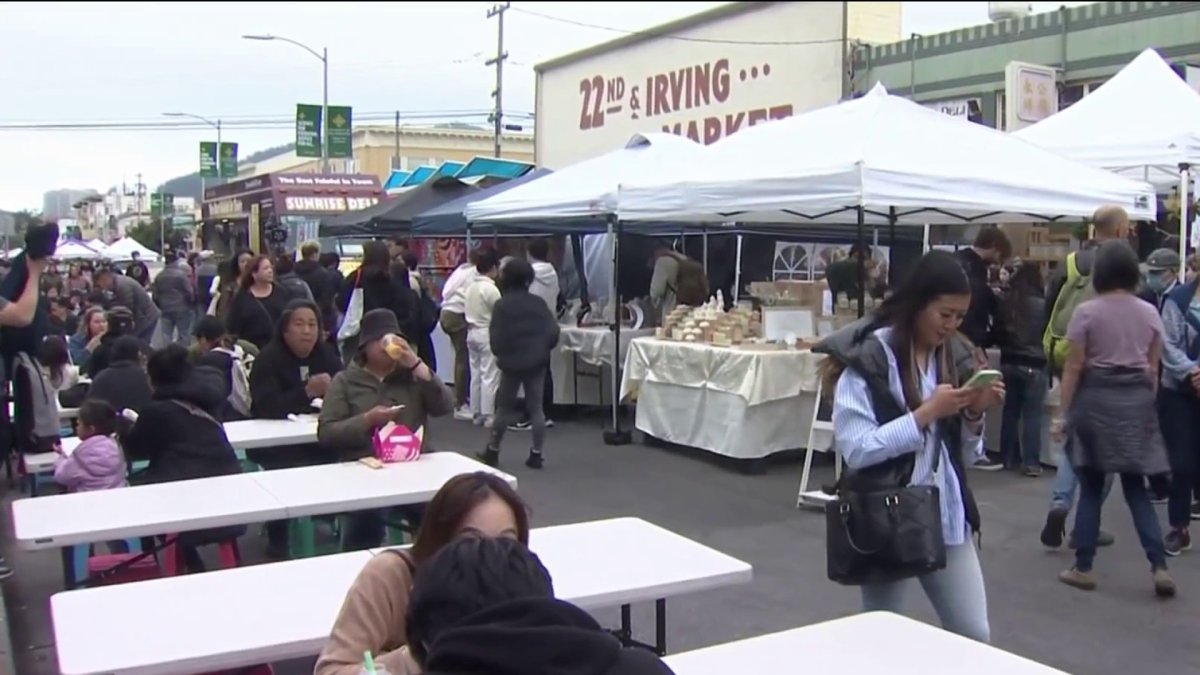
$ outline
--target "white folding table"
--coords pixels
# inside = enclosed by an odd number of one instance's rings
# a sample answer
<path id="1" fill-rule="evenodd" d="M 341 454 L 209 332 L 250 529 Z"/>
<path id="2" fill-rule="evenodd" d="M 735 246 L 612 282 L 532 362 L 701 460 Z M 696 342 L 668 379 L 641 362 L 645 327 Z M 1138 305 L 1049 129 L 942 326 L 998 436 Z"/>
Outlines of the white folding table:
<path id="1" fill-rule="evenodd" d="M 63 675 L 176 675 L 242 667 L 258 663 L 311 656 L 321 651 L 350 584 L 373 551 L 329 556 L 54 594 L 51 607 L 59 669 Z M 531 534 L 531 546 L 551 572 L 558 597 L 592 608 L 653 600 L 752 580 L 751 565 L 639 519 L 622 518 L 539 529 Z"/>
<path id="2" fill-rule="evenodd" d="M 292 445 L 298 445 L 317 442 L 317 420 L 311 416 L 303 416 L 296 419 L 272 420 L 268 419 L 256 419 L 227 422 L 223 425 L 231 445 L 235 448 L 243 450 Z M 41 473 L 52 469 L 57 459 L 56 452 L 26 454 L 23 459 L 28 473 Z M 71 436 L 60 440 L 65 454 L 71 454 L 81 441 L 77 437 Z"/>
<path id="3" fill-rule="evenodd" d="M 792 663 L 801 657 L 804 670 L 813 672 L 884 673 L 891 675 L 960 675 L 966 671 L 974 675 L 1062 675 L 1066 673 L 999 649 L 899 615 L 886 612 L 872 612 L 669 656 L 664 660 L 677 675 L 727 675 L 731 673 L 781 673 L 781 664 Z"/>
<path id="4" fill-rule="evenodd" d="M 257 486 L 250 473 L 97 491 L 18 499 L 11 502 L 14 537 L 23 550 L 35 550 L 64 547 L 78 544 L 244 524 L 286 518 L 286 510 L 277 500 Z"/>
<path id="5" fill-rule="evenodd" d="M 516 487 L 515 478 L 457 453 L 439 452 L 422 455 L 418 461 L 386 465 L 380 469 L 373 469 L 359 462 L 347 462 L 329 465 L 317 465 L 284 470 L 263 471 L 248 474 L 259 487 L 272 496 L 287 510 L 287 517 L 293 518 L 428 502 L 448 480 L 460 474 L 482 471 L 494 473 Z"/>
<path id="6" fill-rule="evenodd" d="M 12 502 L 14 537 L 20 547 L 28 551 L 132 537 L 155 535 L 299 517 L 420 503 L 427 501 L 451 476 L 476 471 L 492 471 L 515 486 L 516 479 L 456 453 L 430 453 L 413 462 L 392 464 L 376 471 L 356 462 L 313 466 L 138 486 L 99 491 L 17 499 Z"/>

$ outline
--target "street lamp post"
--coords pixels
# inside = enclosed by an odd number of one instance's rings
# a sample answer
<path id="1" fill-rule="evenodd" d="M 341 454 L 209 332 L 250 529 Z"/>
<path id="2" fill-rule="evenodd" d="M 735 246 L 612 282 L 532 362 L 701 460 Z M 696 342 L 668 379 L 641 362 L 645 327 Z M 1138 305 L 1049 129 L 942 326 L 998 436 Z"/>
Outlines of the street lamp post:
<path id="1" fill-rule="evenodd" d="M 183 112 L 165 112 L 163 116 L 180 118 L 184 117 L 198 120 L 216 129 L 216 169 L 219 184 L 223 178 L 221 160 L 221 122 L 220 118 L 214 121 L 199 115 Z M 201 223 L 203 223 L 203 204 L 206 191 L 206 179 L 202 172 L 201 177 Z M 160 250 L 165 249 L 165 228 L 162 224 L 162 216 L 160 212 Z"/>
<path id="2" fill-rule="evenodd" d="M 329 173 L 328 134 L 328 51 L 325 47 L 319 52 L 300 42 L 284 37 L 267 34 L 243 35 L 243 39 L 262 41 L 279 41 L 288 43 L 303 49 L 322 62 L 323 66 L 323 90 L 321 124 L 321 167 L 322 173 Z"/>

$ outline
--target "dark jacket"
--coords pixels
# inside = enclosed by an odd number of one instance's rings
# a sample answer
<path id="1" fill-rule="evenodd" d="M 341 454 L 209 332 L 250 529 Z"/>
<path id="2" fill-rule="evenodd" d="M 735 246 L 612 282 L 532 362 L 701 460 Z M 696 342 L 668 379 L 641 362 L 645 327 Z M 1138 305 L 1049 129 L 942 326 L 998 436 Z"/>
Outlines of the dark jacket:
<path id="1" fill-rule="evenodd" d="M 295 264 L 295 272 L 307 285 L 313 298 L 321 312 L 324 328 L 329 331 L 334 331 L 338 328 L 335 324 L 336 314 L 334 305 L 338 292 L 337 281 L 332 274 L 321 266 L 317 261 L 309 260 L 301 260 Z"/>
<path id="2" fill-rule="evenodd" d="M 451 392 L 433 372 L 431 381 L 417 381 L 409 371 L 400 369 L 381 381 L 357 362 L 353 362 L 334 378 L 326 395 L 319 417 L 318 436 L 320 444 L 329 451 L 336 453 L 344 461 L 351 461 L 374 455 L 371 430 L 362 415 L 377 405 L 393 406 L 400 405 L 406 406 L 395 416 L 396 421 L 414 431 L 426 425 L 428 418 L 449 414 L 454 409 Z M 424 451 L 429 451 L 430 436 L 426 428 Z"/>
<path id="3" fill-rule="evenodd" d="M 153 297 L 161 311 L 168 314 L 175 315 L 192 311 L 195 304 L 195 289 L 188 270 L 182 268 L 177 262 L 165 267 L 155 278 L 152 283 Z"/>
<path id="4" fill-rule="evenodd" d="M 278 276 L 275 282 L 287 290 L 292 299 L 299 299 L 314 300 L 311 291 L 306 282 L 302 279 L 294 272 L 290 272 Z"/>
<path id="5" fill-rule="evenodd" d="M 307 358 L 299 358 L 288 348 L 281 338 L 277 338 L 259 353 L 250 372 L 251 410 L 254 418 L 273 419 L 286 419 L 289 414 L 310 414 L 316 412 L 305 389 L 306 380 L 313 375 L 326 374 L 333 376 L 342 370 L 342 362 L 332 345 L 320 338 Z M 287 468 L 319 463 L 333 458 L 333 454 L 322 450 L 318 444 L 307 444 L 299 446 L 275 447 L 252 450 L 247 453 L 250 459 L 268 469 Z"/>
<path id="6" fill-rule="evenodd" d="M 989 285 L 989 265 L 971 248 L 965 248 L 956 253 L 969 281 L 971 292 L 971 299 L 969 307 L 960 327 L 960 332 L 973 342 L 976 347 L 985 349 L 1000 344 L 1002 334 L 999 300 Z"/>
<path id="7" fill-rule="evenodd" d="M 144 477 L 146 482 L 163 482 L 220 476 L 239 473 L 241 466 L 221 424 L 214 419 L 224 398 L 212 381 L 193 375 L 179 385 L 161 387 L 153 393 L 153 399 L 141 409 L 138 420 L 123 440 L 123 446 L 130 458 L 150 461 Z"/>
<path id="8" fill-rule="evenodd" d="M 543 300 L 526 289 L 511 289 L 506 291 L 494 306 L 489 331 L 491 348 L 496 360 L 497 366 L 501 371 L 511 373 L 527 373 L 549 365 L 551 351 L 557 345 L 559 337 L 559 326 Z"/>
<path id="9" fill-rule="evenodd" d="M 1003 323 L 1004 333 L 1001 337 L 1001 363 L 1005 365 L 1021 366 L 1038 369 L 1045 368 L 1047 361 L 1043 346 L 1043 337 L 1046 326 L 1045 298 L 1039 294 L 1026 297 L 1020 300 L 1013 298 L 1006 298 L 1002 304 L 1004 313 L 1012 318 L 1014 314 L 1017 321 L 1009 320 Z M 1020 301 L 1021 306 L 1009 308 L 1008 303 Z"/>
<path id="10" fill-rule="evenodd" d="M 353 290 L 361 284 L 363 291 L 363 314 L 381 308 L 390 310 L 396 315 L 401 330 L 412 342 L 417 342 L 416 336 L 421 335 L 420 318 L 417 295 L 408 285 L 407 275 L 397 277 L 387 273 L 369 273 L 363 276 L 360 268 L 347 275 L 343 283 L 337 306 L 342 313 L 346 313 Z"/>
<path id="11" fill-rule="evenodd" d="M 586 612 L 564 601 L 546 598 L 531 598 L 503 603 L 470 615 L 442 633 L 428 646 L 423 672 L 428 675 L 670 675 L 674 672 L 653 653 L 641 648 L 623 646 L 618 639 L 606 631 Z"/>
<path id="12" fill-rule="evenodd" d="M 90 386 L 85 400 L 94 400 L 106 402 L 118 412 L 127 408 L 139 413 L 151 401 L 153 394 L 145 371 L 141 364 L 133 361 L 117 361 L 111 363 L 95 376 Z"/>
<path id="13" fill-rule="evenodd" d="M 134 325 L 133 334 L 142 334 L 158 321 L 161 312 L 144 287 L 135 279 L 129 277 L 113 274 L 112 306 L 122 306 L 130 310 L 133 316 Z"/>
<path id="14" fill-rule="evenodd" d="M 266 298 L 257 298 L 249 290 L 239 289 L 233 297 L 226 319 L 226 326 L 229 334 L 249 342 L 260 348 L 269 343 L 276 331 L 277 324 L 285 308 L 292 298 L 291 292 L 277 283 L 272 286 L 272 291 Z"/>
<path id="15" fill-rule="evenodd" d="M 889 385 L 889 363 L 885 347 L 873 333 L 876 327 L 870 324 L 871 318 L 867 317 L 854 322 L 822 340 L 813 347 L 813 352 L 827 355 L 863 377 L 873 395 L 892 396 Z M 980 531 L 980 515 L 968 482 L 963 459 L 961 418 L 954 417 L 941 420 L 943 441 L 946 445 L 951 464 L 961 488 L 966 520 L 974 532 Z M 954 363 L 959 387 L 974 374 L 975 361 L 971 346 L 959 336 L 952 336 L 943 348 L 950 349 L 949 359 Z M 877 421 L 882 425 L 892 419 L 881 419 L 881 410 L 876 408 Z M 895 401 L 894 396 L 892 402 L 902 409 L 906 408 L 903 401 Z M 859 471 L 870 471 L 870 466 Z"/>

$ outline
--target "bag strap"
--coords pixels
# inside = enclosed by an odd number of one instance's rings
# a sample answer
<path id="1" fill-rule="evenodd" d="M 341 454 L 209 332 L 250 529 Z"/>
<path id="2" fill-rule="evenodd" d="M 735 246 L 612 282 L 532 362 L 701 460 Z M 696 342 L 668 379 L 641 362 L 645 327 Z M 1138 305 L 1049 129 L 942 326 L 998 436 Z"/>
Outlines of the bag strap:
<path id="1" fill-rule="evenodd" d="M 177 399 L 169 399 L 169 402 L 182 408 L 193 415 L 207 420 L 223 429 L 223 425 L 207 412 L 200 408 L 188 402 Z"/>

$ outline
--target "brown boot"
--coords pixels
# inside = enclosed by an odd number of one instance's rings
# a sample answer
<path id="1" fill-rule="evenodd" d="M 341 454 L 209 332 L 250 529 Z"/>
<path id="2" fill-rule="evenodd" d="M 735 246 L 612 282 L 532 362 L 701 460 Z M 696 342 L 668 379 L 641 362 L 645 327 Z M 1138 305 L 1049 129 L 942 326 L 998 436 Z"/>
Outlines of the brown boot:
<path id="1" fill-rule="evenodd" d="M 1083 572 L 1073 567 L 1058 574 L 1058 579 L 1065 584 L 1083 590 L 1091 591 L 1096 589 L 1097 584 L 1090 572 Z"/>
<path id="2" fill-rule="evenodd" d="M 1161 598 L 1171 598 L 1175 596 L 1177 591 L 1175 583 L 1165 568 L 1157 568 L 1152 573 L 1155 595 Z"/>

